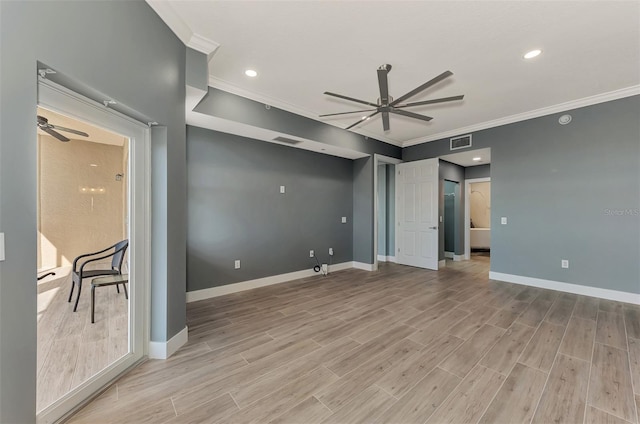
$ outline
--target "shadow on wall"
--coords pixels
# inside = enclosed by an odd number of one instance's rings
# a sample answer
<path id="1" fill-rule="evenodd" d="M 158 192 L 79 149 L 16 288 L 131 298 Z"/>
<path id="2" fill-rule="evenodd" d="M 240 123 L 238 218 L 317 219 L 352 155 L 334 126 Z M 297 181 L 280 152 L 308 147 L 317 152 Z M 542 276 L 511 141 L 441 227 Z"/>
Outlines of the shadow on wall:
<path id="1" fill-rule="evenodd" d="M 72 140 L 63 143 L 50 136 L 38 134 L 38 249 L 37 268 L 41 270 L 70 265 L 74 258 L 81 254 L 99 250 L 125 238 L 126 230 L 126 178 L 117 179 L 116 174 L 124 175 L 126 143 L 122 146 L 109 145 L 81 140 Z"/>

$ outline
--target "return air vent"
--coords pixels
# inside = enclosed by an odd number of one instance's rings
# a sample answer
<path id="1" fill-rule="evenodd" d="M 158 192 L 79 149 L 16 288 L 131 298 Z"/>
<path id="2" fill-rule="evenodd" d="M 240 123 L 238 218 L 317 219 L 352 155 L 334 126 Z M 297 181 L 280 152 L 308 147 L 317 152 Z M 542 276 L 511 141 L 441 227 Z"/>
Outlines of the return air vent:
<path id="1" fill-rule="evenodd" d="M 449 139 L 450 140 L 450 150 L 455 150 L 460 149 L 467 148 L 472 146 L 472 135 L 471 134 Z"/>
<path id="2" fill-rule="evenodd" d="M 280 136 L 273 138 L 273 141 L 275 141 L 292 145 L 294 145 L 298 144 L 302 142 L 302 140 L 297 140 L 284 137 Z"/>

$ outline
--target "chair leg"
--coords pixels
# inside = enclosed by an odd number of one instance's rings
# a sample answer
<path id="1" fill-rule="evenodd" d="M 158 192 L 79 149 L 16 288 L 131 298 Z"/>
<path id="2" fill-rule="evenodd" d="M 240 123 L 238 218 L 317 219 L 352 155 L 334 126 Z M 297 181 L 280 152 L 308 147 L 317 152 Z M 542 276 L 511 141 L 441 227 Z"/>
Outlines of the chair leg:
<path id="1" fill-rule="evenodd" d="M 81 291 L 81 282 L 79 282 L 78 285 L 78 292 L 74 307 L 73 312 L 76 312 L 78 305 L 80 297 Z"/>
<path id="2" fill-rule="evenodd" d="M 117 293 L 119 294 L 120 292 L 119 288 L 119 284 L 116 284 Z"/>
<path id="3" fill-rule="evenodd" d="M 123 283 L 123 287 L 125 295 L 125 298 L 128 299 L 128 292 L 126 287 L 126 283 Z"/>
<path id="4" fill-rule="evenodd" d="M 94 309 L 95 301 L 95 287 L 92 283 L 91 290 L 91 323 L 93 324 L 95 321 Z"/>
<path id="5" fill-rule="evenodd" d="M 74 289 L 75 286 L 75 282 L 72 278 L 72 285 L 68 300 L 68 302 L 71 302 Z"/>

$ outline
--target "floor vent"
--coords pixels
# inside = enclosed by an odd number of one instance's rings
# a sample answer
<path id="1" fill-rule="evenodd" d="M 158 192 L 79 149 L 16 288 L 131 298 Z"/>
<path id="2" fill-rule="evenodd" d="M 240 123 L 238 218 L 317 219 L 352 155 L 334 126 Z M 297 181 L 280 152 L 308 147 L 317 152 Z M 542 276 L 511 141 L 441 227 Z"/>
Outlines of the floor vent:
<path id="1" fill-rule="evenodd" d="M 460 149 L 467 148 L 472 146 L 472 135 L 471 134 L 449 139 L 450 140 L 450 150 L 455 150 Z"/>
<path id="2" fill-rule="evenodd" d="M 276 137 L 272 140 L 275 141 L 292 145 L 298 144 L 302 142 L 302 140 L 297 140 L 279 136 Z"/>

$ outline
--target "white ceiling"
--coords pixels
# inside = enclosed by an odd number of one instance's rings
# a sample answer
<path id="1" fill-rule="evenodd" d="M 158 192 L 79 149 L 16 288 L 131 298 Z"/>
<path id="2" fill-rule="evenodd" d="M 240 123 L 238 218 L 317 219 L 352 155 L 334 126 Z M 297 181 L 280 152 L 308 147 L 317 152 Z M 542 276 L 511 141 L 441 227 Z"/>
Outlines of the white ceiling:
<path id="1" fill-rule="evenodd" d="M 491 148 L 482 148 L 484 149 L 467 150 L 460 152 L 447 155 L 441 156 L 439 158 L 452 163 L 465 167 L 475 166 L 489 164 L 491 163 Z M 481 158 L 479 161 L 474 161 L 473 159 L 478 157 Z"/>
<path id="2" fill-rule="evenodd" d="M 396 115 L 391 115 L 391 130 L 384 133 L 379 115 L 352 130 L 397 145 L 405 146 L 565 109 L 640 93 L 640 2 L 586 1 L 286 1 L 223 1 L 147 0 L 181 39 L 193 47 L 219 45 L 209 64 L 210 85 L 344 128 L 360 118 L 360 113 L 338 118 L 318 118 L 319 114 L 363 109 L 357 104 L 323 95 L 326 90 L 373 102 L 379 97 L 376 69 L 384 63 L 394 66 L 389 75 L 389 95 L 397 98 L 447 69 L 455 75 L 410 100 L 417 101 L 462 94 L 466 97 L 461 102 L 417 107 L 411 111 L 435 117 L 428 123 Z M 542 56 L 526 61 L 521 55 L 534 48 L 543 49 Z M 260 74 L 252 80 L 243 74 L 249 67 Z"/>

